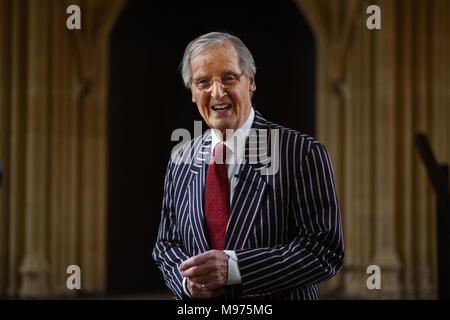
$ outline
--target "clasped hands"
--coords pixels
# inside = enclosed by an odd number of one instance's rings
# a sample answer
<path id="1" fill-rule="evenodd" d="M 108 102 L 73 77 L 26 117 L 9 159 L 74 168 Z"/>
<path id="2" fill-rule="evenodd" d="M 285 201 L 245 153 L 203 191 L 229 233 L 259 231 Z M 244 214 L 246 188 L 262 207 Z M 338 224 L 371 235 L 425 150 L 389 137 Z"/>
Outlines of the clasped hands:
<path id="1" fill-rule="evenodd" d="M 180 264 L 179 269 L 182 276 L 186 278 L 187 282 L 187 287 L 192 297 L 201 299 L 217 297 L 225 293 L 224 285 L 227 283 L 228 277 L 228 258 L 230 257 L 221 250 L 211 250 L 192 257 Z"/>

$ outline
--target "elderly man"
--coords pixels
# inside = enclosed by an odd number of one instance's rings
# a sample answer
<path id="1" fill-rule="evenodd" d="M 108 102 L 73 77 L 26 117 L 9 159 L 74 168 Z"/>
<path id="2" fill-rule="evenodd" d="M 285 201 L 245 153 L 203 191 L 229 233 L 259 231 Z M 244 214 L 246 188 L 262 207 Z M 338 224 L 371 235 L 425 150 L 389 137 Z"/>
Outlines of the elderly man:
<path id="1" fill-rule="evenodd" d="M 178 298 L 210 298 L 233 299 L 252 298 L 279 299 L 318 299 L 317 284 L 335 275 L 342 265 L 344 254 L 341 219 L 330 158 L 324 146 L 312 137 L 270 122 L 252 107 L 251 96 L 256 89 L 255 78 L 256 69 L 252 55 L 240 39 L 227 33 L 211 32 L 193 40 L 186 48 L 182 62 L 182 74 L 185 85 L 192 91 L 192 99 L 208 126 L 212 129 L 179 148 L 169 161 L 166 174 L 160 228 L 152 256 L 162 272 L 167 285 Z"/>

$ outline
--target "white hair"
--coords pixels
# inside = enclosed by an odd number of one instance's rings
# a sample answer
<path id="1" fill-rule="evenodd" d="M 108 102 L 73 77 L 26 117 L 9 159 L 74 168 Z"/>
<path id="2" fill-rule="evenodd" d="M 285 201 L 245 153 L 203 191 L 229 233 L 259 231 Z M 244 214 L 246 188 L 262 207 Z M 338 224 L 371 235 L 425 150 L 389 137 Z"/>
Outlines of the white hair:
<path id="1" fill-rule="evenodd" d="M 206 47 L 217 44 L 220 44 L 226 41 L 230 41 L 237 52 L 240 60 L 240 65 L 245 75 L 249 78 L 255 75 L 256 71 L 255 63 L 252 55 L 243 42 L 237 37 L 228 33 L 216 32 L 212 32 L 200 36 L 189 43 L 186 48 L 183 57 L 180 67 L 183 80 L 184 83 L 187 88 L 191 88 L 192 72 L 190 65 L 190 59 Z"/>

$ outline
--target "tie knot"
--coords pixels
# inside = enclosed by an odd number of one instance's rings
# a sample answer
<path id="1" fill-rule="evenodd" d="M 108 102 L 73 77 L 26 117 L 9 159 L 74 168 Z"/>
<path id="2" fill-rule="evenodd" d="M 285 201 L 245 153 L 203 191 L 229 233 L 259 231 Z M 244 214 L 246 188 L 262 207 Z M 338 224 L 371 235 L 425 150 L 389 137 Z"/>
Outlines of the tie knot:
<path id="1" fill-rule="evenodd" d="M 226 155 L 226 145 L 223 143 L 217 143 L 215 147 L 213 153 L 213 162 L 217 164 L 223 164 L 225 163 Z"/>

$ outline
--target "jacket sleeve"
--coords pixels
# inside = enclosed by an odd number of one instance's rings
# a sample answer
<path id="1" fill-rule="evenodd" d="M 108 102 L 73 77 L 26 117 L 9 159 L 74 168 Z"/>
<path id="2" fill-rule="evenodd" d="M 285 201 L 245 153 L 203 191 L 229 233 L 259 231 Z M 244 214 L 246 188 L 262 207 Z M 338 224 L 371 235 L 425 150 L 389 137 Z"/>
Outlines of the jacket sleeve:
<path id="1" fill-rule="evenodd" d="M 344 252 L 341 218 L 330 158 L 326 148 L 317 141 L 311 145 L 310 151 L 303 158 L 295 162 L 292 183 L 292 195 L 289 207 L 289 214 L 292 221 L 290 225 L 290 242 L 270 248 L 240 249 L 236 251 L 242 279 L 241 289 L 243 294 L 263 292 L 275 292 L 284 290 L 294 287 L 300 287 L 315 284 L 330 278 L 336 274 L 343 264 Z"/>
<path id="2" fill-rule="evenodd" d="M 178 268 L 182 261 L 189 259 L 183 249 L 183 243 L 177 226 L 174 207 L 173 206 L 173 196 L 172 163 L 170 160 L 166 172 L 164 187 L 164 192 L 160 224 L 157 238 L 152 255 L 158 267 L 161 271 L 167 286 L 180 299 L 187 298 L 184 293 L 182 284 L 183 278 Z"/>

